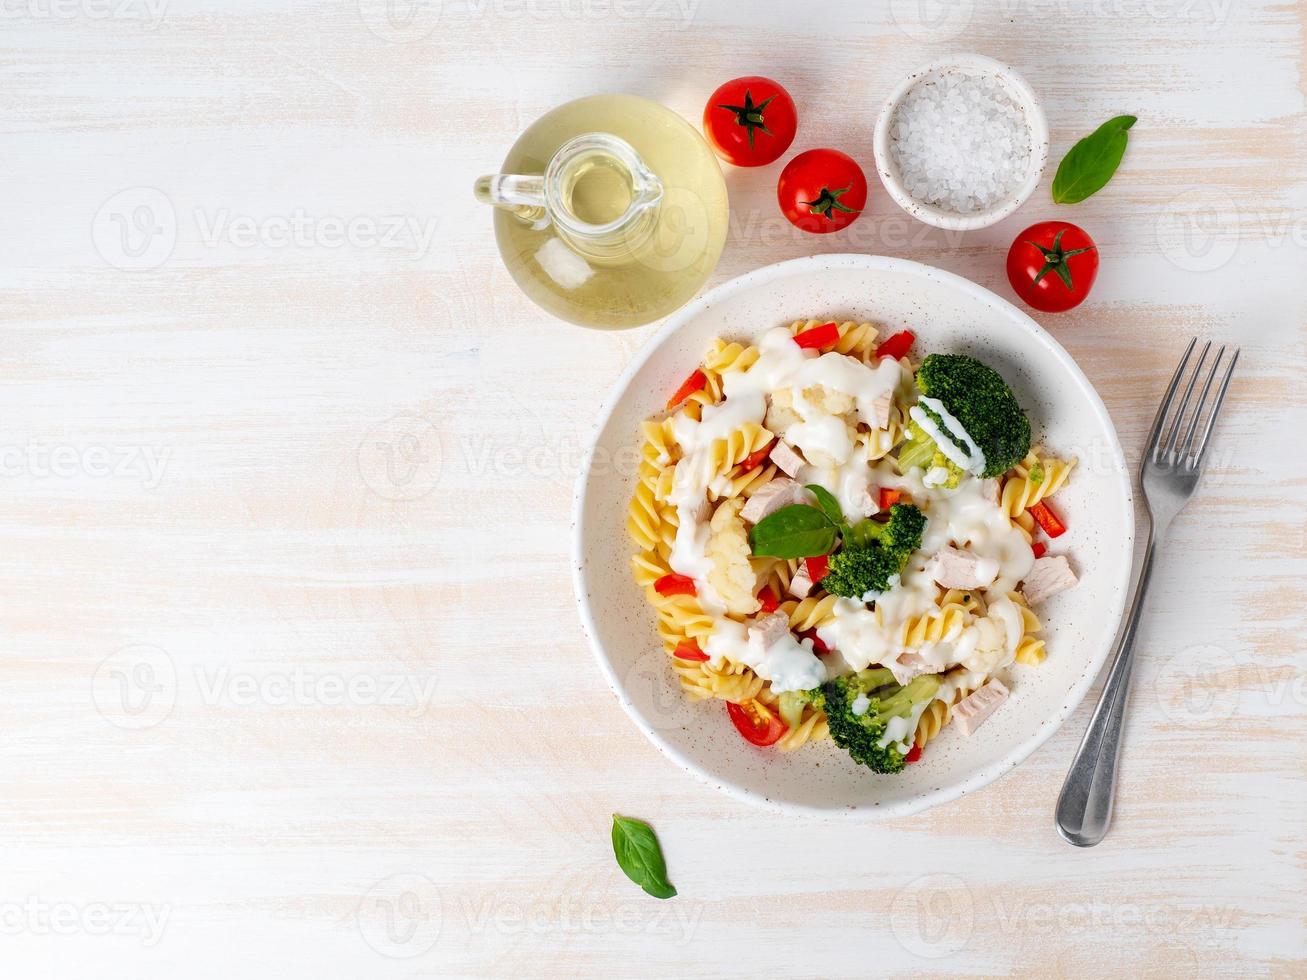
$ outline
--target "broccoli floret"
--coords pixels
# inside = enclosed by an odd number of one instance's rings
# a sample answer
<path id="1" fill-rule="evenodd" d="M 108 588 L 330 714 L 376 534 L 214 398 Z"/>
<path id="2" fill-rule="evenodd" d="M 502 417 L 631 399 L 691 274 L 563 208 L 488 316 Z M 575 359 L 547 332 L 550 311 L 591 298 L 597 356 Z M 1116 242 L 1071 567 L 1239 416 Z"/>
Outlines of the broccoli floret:
<path id="1" fill-rule="evenodd" d="M 887 733 L 893 738 L 882 746 L 881 741 L 886 738 L 888 726 L 893 718 L 910 718 L 917 705 L 934 698 L 940 688 L 939 675 L 925 675 L 914 679 L 906 686 L 899 685 L 888 668 L 875 668 L 832 680 L 808 695 L 814 704 L 826 712 L 832 739 L 848 752 L 855 761 L 879 773 L 895 773 L 904 769 L 905 759 L 898 747 L 900 742 L 910 742 L 913 734 L 909 731 Z"/>
<path id="2" fill-rule="evenodd" d="M 911 421 L 907 428 L 907 441 L 898 456 L 897 462 L 899 473 L 906 473 L 915 466 L 924 469 L 943 469 L 947 474 L 947 478 L 934 485 L 950 489 L 956 488 L 965 474 L 964 470 L 951 460 L 941 451 L 936 443 L 917 422 Z M 923 408 L 930 415 L 934 414 Z"/>
<path id="3" fill-rule="evenodd" d="M 915 506 L 900 503 L 891 506 L 889 522 L 883 524 L 870 520 L 861 521 L 846 532 L 841 549 L 831 557 L 827 574 L 820 582 L 828 593 L 851 598 L 860 598 L 869 592 L 886 592 L 891 586 L 891 580 L 901 572 L 909 557 L 920 546 L 926 523 L 925 515 Z"/>
<path id="4" fill-rule="evenodd" d="M 1024 459 L 1029 450 L 1031 438 L 1029 421 L 1009 386 L 997 372 L 970 356 L 951 354 L 932 354 L 925 358 L 916 375 L 916 385 L 921 394 L 937 400 L 959 423 L 984 454 L 986 464 L 980 476 L 984 478 L 998 477 Z"/>

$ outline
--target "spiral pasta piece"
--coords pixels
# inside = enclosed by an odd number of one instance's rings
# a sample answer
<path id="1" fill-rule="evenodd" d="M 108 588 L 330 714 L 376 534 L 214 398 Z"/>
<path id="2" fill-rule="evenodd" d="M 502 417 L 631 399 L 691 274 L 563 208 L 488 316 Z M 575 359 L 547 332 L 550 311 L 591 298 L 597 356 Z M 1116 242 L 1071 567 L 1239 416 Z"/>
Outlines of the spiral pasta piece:
<path id="1" fill-rule="evenodd" d="M 1064 485 L 1078 461 L 1074 458 L 1065 461 L 1055 457 L 1039 455 L 1039 449 L 1033 449 L 1003 482 L 1000 504 L 1005 513 L 1014 520 L 1025 514 L 1030 507 L 1053 495 Z"/>
<path id="2" fill-rule="evenodd" d="M 687 695 L 696 701 L 714 698 L 739 704 L 757 697 L 764 689 L 767 683 L 756 675 L 752 670 L 742 665 L 726 664 L 716 668 L 709 662 L 691 662 L 676 660 L 674 668 Z"/>
<path id="3" fill-rule="evenodd" d="M 916 650 L 927 644 L 940 642 L 956 638 L 972 619 L 972 615 L 962 603 L 950 603 L 908 619 L 903 625 L 900 636 L 900 646 L 906 650 Z"/>
<path id="4" fill-rule="evenodd" d="M 819 596 L 813 596 L 797 601 L 792 600 L 780 603 L 779 609 L 789 617 L 791 632 L 801 633 L 819 628 L 831 622 L 834 616 L 834 610 L 839 597 L 823 593 Z"/>
<path id="5" fill-rule="evenodd" d="M 953 707 L 972 693 L 976 688 L 964 686 L 960 686 L 953 692 L 952 696 L 946 699 L 937 698 L 929 704 L 919 719 L 913 742 L 917 748 L 924 748 L 927 743 L 938 736 L 951 720 Z"/>
<path id="6" fill-rule="evenodd" d="M 1009 592 L 1008 597 L 1017 607 L 1021 613 L 1023 624 L 1023 634 L 1015 652 L 1015 662 L 1032 667 L 1041 663 L 1048 657 L 1045 641 L 1036 635 L 1042 631 L 1042 624 L 1036 615 L 1019 592 Z"/>
<path id="7" fill-rule="evenodd" d="M 655 488 L 658 475 L 656 468 L 647 463 L 642 463 L 639 472 L 639 479 L 629 506 L 626 527 L 629 535 L 641 550 L 652 551 L 656 549 L 660 540 L 663 521 L 662 511 L 655 497 Z"/>

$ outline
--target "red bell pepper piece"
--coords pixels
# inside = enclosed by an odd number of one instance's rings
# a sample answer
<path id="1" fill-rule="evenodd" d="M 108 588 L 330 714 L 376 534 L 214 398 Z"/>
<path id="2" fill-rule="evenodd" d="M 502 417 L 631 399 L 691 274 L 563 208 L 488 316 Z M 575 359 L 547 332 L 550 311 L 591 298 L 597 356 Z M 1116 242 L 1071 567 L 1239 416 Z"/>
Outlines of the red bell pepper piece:
<path id="1" fill-rule="evenodd" d="M 691 577 L 675 573 L 671 573 L 658 579 L 654 584 L 654 588 L 660 595 L 667 596 L 688 595 L 697 597 L 697 589 L 694 581 Z"/>
<path id="2" fill-rule="evenodd" d="M 914 744 L 910 751 L 904 757 L 906 763 L 914 763 L 920 759 L 923 753 L 921 746 Z"/>
<path id="3" fill-rule="evenodd" d="M 808 575 L 814 584 L 818 583 L 828 574 L 829 568 L 829 556 L 824 555 L 806 558 L 806 564 Z"/>
<path id="4" fill-rule="evenodd" d="M 774 613 L 779 606 L 779 600 L 772 589 L 768 588 L 763 590 L 758 594 L 757 598 L 760 604 L 760 611 L 766 614 Z"/>
<path id="5" fill-rule="evenodd" d="M 702 651 L 694 640 L 687 639 L 680 642 L 676 647 L 673 654 L 676 658 L 683 660 L 697 662 L 707 662 L 710 658 Z"/>
<path id="6" fill-rule="evenodd" d="M 1029 507 L 1029 512 L 1040 527 L 1050 538 L 1057 538 L 1066 532 L 1066 526 L 1045 502 L 1039 502 Z"/>
<path id="7" fill-rule="evenodd" d="M 903 491 L 896 489 L 881 488 L 879 492 L 879 507 L 881 511 L 886 511 L 901 499 Z"/>
<path id="8" fill-rule="evenodd" d="M 673 409 L 692 395 L 706 387 L 708 382 L 707 376 L 702 370 L 696 369 L 686 380 L 667 403 L 667 409 Z"/>
<path id="9" fill-rule="evenodd" d="M 775 438 L 766 445 L 747 457 L 740 465 L 741 472 L 750 472 L 756 469 L 767 460 L 776 443 Z"/>
<path id="10" fill-rule="evenodd" d="M 1047 552 L 1047 545 L 1041 541 L 1032 542 L 1032 550 L 1033 554 L 1036 559 L 1043 557 Z"/>
<path id="11" fill-rule="evenodd" d="M 908 329 L 894 334 L 878 346 L 876 353 L 877 359 L 888 357 L 898 360 L 907 355 L 915 340 L 915 334 Z"/>
<path id="12" fill-rule="evenodd" d="M 836 344 L 840 337 L 837 323 L 831 322 L 807 330 L 794 336 L 795 343 L 802 349 L 816 349 Z"/>

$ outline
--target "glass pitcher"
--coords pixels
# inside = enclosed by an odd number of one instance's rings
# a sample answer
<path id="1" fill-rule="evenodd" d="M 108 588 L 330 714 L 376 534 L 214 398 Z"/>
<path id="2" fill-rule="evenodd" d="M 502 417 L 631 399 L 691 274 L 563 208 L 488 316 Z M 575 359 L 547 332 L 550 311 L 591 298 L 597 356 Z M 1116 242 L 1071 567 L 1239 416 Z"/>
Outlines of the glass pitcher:
<path id="1" fill-rule="evenodd" d="M 678 115 L 657 103 L 629 95 L 600 95 L 571 102 L 543 116 L 520 137 L 507 156 L 501 174 L 479 178 L 474 189 L 479 200 L 494 205 L 496 237 L 503 261 L 519 286 L 535 303 L 564 320 L 590 327 L 627 328 L 647 323 L 680 308 L 700 290 L 718 262 L 728 229 L 727 190 L 717 160 L 700 134 Z"/>

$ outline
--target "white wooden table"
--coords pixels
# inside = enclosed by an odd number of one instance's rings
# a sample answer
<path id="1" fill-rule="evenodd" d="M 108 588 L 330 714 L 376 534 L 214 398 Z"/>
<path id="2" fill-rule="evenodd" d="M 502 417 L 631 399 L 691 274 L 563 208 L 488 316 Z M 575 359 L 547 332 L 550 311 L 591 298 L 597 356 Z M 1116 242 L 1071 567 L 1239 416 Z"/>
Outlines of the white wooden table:
<path id="1" fill-rule="evenodd" d="M 1307 669 L 1304 658 L 1307 190 L 1307 5 L 1226 0 L 784 2 L 780 0 L 423 0 L 417 7 L 356 0 L 0 0 L 0 323 L 3 327 L 0 738 L 0 960 L 5 976 L 619 976 L 1009 974 L 1036 976 L 1302 976 L 1307 970 Z M 799 237 L 774 212 L 776 168 L 730 174 L 734 225 L 715 283 L 773 261 L 824 251 L 872 251 L 935 263 L 1010 296 L 1001 261 L 1015 232 L 1037 218 L 1072 216 L 1100 241 L 1104 266 L 1092 300 L 1074 313 L 1042 319 L 1101 389 L 1132 459 L 1180 346 L 1193 333 L 1243 343 L 1244 356 L 1209 485 L 1178 523 L 1157 576 L 1139 666 L 1115 830 L 1099 849 L 1076 852 L 1053 833 L 1051 807 L 1090 706 L 1014 773 L 984 791 L 914 819 L 871 827 L 784 818 L 740 805 L 678 772 L 627 721 L 592 662 L 569 595 L 569 500 L 582 446 L 609 385 L 653 328 L 605 335 L 556 324 L 524 301 L 499 266 L 488 218 L 469 191 L 536 115 L 575 96 L 616 89 L 658 98 L 693 119 L 721 80 L 752 72 L 783 79 L 801 106 L 800 148 L 834 144 L 870 166 L 873 113 L 893 83 L 920 62 L 970 48 L 1016 64 L 1045 99 L 1057 160 L 1076 138 L 1119 111 L 1139 114 L 1126 164 L 1106 191 L 1073 211 L 1053 207 L 1045 185 L 1014 220 L 955 238 L 909 222 L 877 187 L 872 212 L 842 236 Z M 614 866 L 607 837 L 614 809 L 655 822 L 680 898 L 647 900 Z"/>

